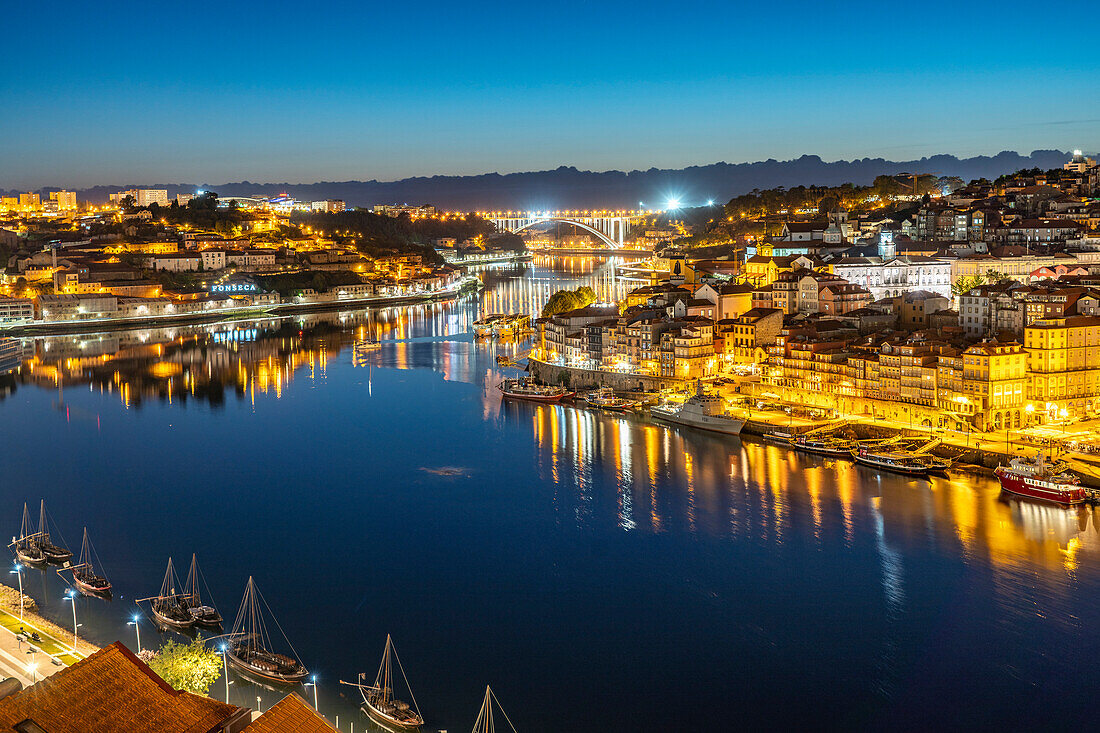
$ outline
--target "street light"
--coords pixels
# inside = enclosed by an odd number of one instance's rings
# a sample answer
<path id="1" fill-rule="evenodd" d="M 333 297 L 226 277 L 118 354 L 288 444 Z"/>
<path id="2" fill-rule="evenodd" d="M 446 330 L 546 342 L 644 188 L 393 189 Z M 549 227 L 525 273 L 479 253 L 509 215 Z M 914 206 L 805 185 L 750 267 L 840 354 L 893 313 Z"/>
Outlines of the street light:
<path id="1" fill-rule="evenodd" d="M 223 658 L 223 674 L 225 681 L 225 701 L 228 705 L 229 699 L 229 681 L 227 667 L 227 644 L 221 643 L 220 648 Z"/>
<path id="2" fill-rule="evenodd" d="M 318 711 L 318 703 L 317 688 L 316 675 L 311 676 L 311 682 L 303 684 L 306 686 L 312 686 L 314 694 L 314 703 L 315 711 Z"/>
<path id="3" fill-rule="evenodd" d="M 20 604 L 20 616 L 19 616 L 21 623 L 23 620 L 23 613 L 24 601 L 22 579 L 21 573 L 22 565 L 17 563 L 15 566 L 15 570 L 8 572 L 17 574 L 19 582 Z"/>
<path id="4" fill-rule="evenodd" d="M 136 613 L 132 618 L 132 621 L 126 623 L 130 625 L 134 626 L 137 639 L 137 651 L 140 652 L 141 650 L 140 633 L 139 621 L 139 617 Z"/>
<path id="5" fill-rule="evenodd" d="M 66 596 L 64 600 L 68 600 L 72 603 L 74 630 L 73 650 L 75 653 L 78 636 L 78 630 L 79 626 L 77 622 L 75 597 L 75 593 L 71 588 L 66 592 Z"/>
<path id="6" fill-rule="evenodd" d="M 32 679 L 32 684 L 36 683 L 36 674 L 37 664 L 33 662 L 27 664 L 26 669 L 27 673 L 31 675 Z"/>

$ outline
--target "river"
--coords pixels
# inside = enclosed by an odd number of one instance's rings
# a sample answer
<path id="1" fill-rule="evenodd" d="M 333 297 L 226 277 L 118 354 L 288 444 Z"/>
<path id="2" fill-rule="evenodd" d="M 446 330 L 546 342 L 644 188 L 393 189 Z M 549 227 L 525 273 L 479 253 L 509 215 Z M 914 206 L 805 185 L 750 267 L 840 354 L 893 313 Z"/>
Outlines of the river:
<path id="1" fill-rule="evenodd" d="M 591 283 L 602 299 L 620 296 L 629 285 L 615 278 L 614 263 L 578 256 L 486 270 L 486 290 L 454 301 L 401 308 L 26 340 L 23 374 L 5 383 L 0 408 L 2 497 L 9 534 L 18 532 L 23 503 L 45 498 L 52 520 L 75 551 L 85 526 L 116 592 L 112 601 L 78 599 L 79 631 L 97 643 L 134 642 L 134 600 L 157 593 L 169 555 L 183 575 L 196 552 L 212 597 L 230 626 L 251 575 L 290 643 L 318 679 L 320 709 L 344 731 L 368 729 L 343 681 L 376 672 L 387 632 L 392 635 L 429 730 L 469 731 L 488 682 L 519 731 L 722 731 L 741 728 L 899 729 L 1081 726 L 1092 718 L 1084 683 L 1098 670 L 1092 630 L 1100 623 L 1100 544 L 1095 510 L 1067 510 L 1007 500 L 990 480 L 959 477 L 915 480 L 787 451 L 751 438 L 727 439 L 569 407 L 503 403 L 494 385 L 506 374 L 494 357 L 525 351 L 524 344 L 475 343 L 470 324 L 484 312 L 536 311 L 555 288 Z M 47 616 L 71 625 L 64 581 L 53 571 L 29 570 L 23 580 Z M 280 696 L 230 673 L 232 701 L 266 709 Z M 356 360 L 352 346 L 369 329 L 379 330 L 384 346 Z M 168 638 L 141 616 L 142 645 L 152 649 Z"/>

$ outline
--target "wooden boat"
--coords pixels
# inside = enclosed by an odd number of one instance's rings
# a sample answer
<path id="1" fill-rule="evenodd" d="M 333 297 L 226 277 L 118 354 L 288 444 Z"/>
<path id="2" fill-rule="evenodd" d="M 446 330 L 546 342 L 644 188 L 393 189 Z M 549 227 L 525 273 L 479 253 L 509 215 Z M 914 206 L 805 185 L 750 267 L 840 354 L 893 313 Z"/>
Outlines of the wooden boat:
<path id="1" fill-rule="evenodd" d="M 264 623 L 261 606 L 262 598 L 255 586 L 254 580 L 251 576 L 247 583 L 241 606 L 232 631 L 229 635 L 231 640 L 226 653 L 228 663 L 241 672 L 268 682 L 293 685 L 302 682 L 310 673 L 297 658 L 292 646 L 284 639 L 296 657 L 272 651 L 272 644 Z"/>
<path id="2" fill-rule="evenodd" d="M 73 553 L 69 550 L 52 542 L 47 519 L 47 515 L 43 498 L 40 507 L 40 517 L 38 537 L 36 542 L 48 561 L 60 564 L 68 561 L 72 559 Z"/>
<path id="3" fill-rule="evenodd" d="M 169 558 L 165 575 L 159 595 L 154 597 L 139 600 L 138 602 L 149 601 L 152 614 L 157 622 L 164 627 L 182 631 L 190 629 L 196 623 L 184 601 L 185 595 L 176 591 L 179 584 L 174 571 L 173 560 Z"/>
<path id="4" fill-rule="evenodd" d="M 511 723 L 499 702 L 489 686 L 487 686 L 483 702 L 477 719 L 471 733 L 495 733 L 496 714 L 494 712 L 494 708 L 502 716 L 508 727 L 513 733 L 517 733 L 515 728 Z"/>
<path id="5" fill-rule="evenodd" d="M 944 473 L 951 465 L 951 461 L 933 456 L 927 453 L 941 441 L 934 440 L 921 447 L 914 450 L 892 447 L 888 445 L 874 445 L 860 444 L 849 452 L 858 464 L 907 475 L 926 476 L 935 473 Z"/>
<path id="6" fill-rule="evenodd" d="M 208 627 L 217 627 L 222 624 L 223 619 L 214 606 L 205 604 L 202 601 L 199 588 L 200 574 L 197 563 L 197 556 L 193 553 L 192 562 L 184 588 L 183 603 L 187 608 L 196 625 Z"/>
<path id="7" fill-rule="evenodd" d="M 818 437 L 810 435 L 795 435 L 787 442 L 796 450 L 831 457 L 850 459 L 852 455 L 851 441 L 826 436 Z"/>
<path id="8" fill-rule="evenodd" d="M 25 503 L 22 523 L 19 538 L 13 538 L 12 546 L 19 562 L 29 565 L 41 565 L 47 562 L 46 556 L 42 551 L 37 542 L 39 536 L 37 532 L 32 530 L 27 503 Z"/>
<path id="9" fill-rule="evenodd" d="M 363 696 L 362 710 L 375 722 L 388 729 L 399 731 L 414 731 L 424 724 L 393 643 L 391 638 L 388 634 L 381 663 L 373 684 L 362 684 L 366 674 L 360 673 L 358 683 L 342 683 L 357 687 Z M 393 679 L 391 671 L 391 658 L 396 659 L 412 704 L 403 701 L 394 697 Z"/>
<path id="10" fill-rule="evenodd" d="M 615 411 L 624 411 L 632 408 L 636 406 L 639 402 L 617 396 L 611 387 L 602 387 L 597 390 L 586 394 L 585 399 L 586 403 L 591 407 Z"/>
<path id="11" fill-rule="evenodd" d="M 568 395 L 572 397 L 573 393 L 568 393 L 563 387 L 557 386 L 540 385 L 527 378 L 504 379 L 498 386 L 505 398 L 516 399 L 548 403 L 555 403 L 560 401 Z"/>
<path id="12" fill-rule="evenodd" d="M 84 532 L 82 546 L 78 564 L 71 567 L 73 583 L 82 593 L 94 595 L 102 595 L 110 593 L 112 586 L 106 577 L 96 573 L 92 561 L 94 552 L 89 539 L 87 529 L 84 527 Z"/>
<path id="13" fill-rule="evenodd" d="M 1046 460 L 1041 452 L 1037 452 L 1034 462 L 1018 457 L 1011 460 L 1008 466 L 1000 465 L 994 471 L 1004 491 L 1023 497 L 1065 505 L 1082 504 L 1085 500 L 1085 493 L 1079 478 L 1066 470 L 1064 465 Z"/>

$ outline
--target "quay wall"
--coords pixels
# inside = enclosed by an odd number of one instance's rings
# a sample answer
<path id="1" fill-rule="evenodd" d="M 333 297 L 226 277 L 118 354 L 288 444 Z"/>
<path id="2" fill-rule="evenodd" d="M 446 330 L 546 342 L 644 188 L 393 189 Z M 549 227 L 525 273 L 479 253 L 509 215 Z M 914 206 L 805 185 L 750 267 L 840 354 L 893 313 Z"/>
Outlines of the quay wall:
<path id="1" fill-rule="evenodd" d="M 672 377 L 662 377 L 605 371 L 549 364 L 530 357 L 527 371 L 538 381 L 547 384 L 564 384 L 571 389 L 592 389 L 604 386 L 610 387 L 617 391 L 632 391 L 655 392 L 665 389 L 678 387 L 686 384 L 685 380 Z"/>

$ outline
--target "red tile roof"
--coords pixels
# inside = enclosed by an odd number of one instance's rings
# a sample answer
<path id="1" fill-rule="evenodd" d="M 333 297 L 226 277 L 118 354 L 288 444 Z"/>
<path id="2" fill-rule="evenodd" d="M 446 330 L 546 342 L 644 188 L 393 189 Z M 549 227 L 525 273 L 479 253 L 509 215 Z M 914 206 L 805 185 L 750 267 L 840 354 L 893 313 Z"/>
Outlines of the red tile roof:
<path id="1" fill-rule="evenodd" d="M 296 693 L 291 693 L 263 714 L 246 728 L 244 733 L 331 733 L 337 730 L 322 717 Z"/>
<path id="2" fill-rule="evenodd" d="M 130 651 L 117 642 L 22 691 L 0 701 L 0 731 L 13 731 L 16 724 L 29 719 L 50 733 L 210 733 L 221 730 L 227 721 L 243 713 L 242 709 L 212 699 L 173 689 Z"/>

